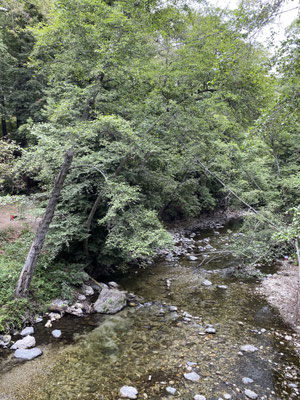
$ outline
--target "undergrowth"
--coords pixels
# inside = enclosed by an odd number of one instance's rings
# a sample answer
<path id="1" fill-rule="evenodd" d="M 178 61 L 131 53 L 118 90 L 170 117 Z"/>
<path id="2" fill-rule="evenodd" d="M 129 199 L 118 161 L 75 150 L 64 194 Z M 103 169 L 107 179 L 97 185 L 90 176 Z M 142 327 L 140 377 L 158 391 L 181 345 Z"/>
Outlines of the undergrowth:
<path id="1" fill-rule="evenodd" d="M 0 332 L 8 332 L 15 328 L 19 329 L 36 314 L 43 311 L 52 299 L 59 298 L 72 301 L 75 293 L 76 287 L 81 285 L 84 277 L 83 264 L 69 264 L 62 262 L 49 263 L 47 260 L 47 250 L 42 253 L 39 262 L 38 266 L 31 284 L 31 290 L 28 299 L 14 299 L 14 291 L 17 281 L 33 239 L 33 233 L 27 230 L 22 231 L 19 237 L 15 241 L 12 230 L 0 231 Z"/>

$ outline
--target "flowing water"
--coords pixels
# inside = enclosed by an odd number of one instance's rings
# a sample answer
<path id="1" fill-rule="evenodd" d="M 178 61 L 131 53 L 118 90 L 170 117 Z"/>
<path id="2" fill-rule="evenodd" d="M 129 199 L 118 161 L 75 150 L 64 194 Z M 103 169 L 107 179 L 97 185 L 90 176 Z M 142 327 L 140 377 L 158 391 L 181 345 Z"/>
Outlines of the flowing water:
<path id="1" fill-rule="evenodd" d="M 197 261 L 190 261 L 187 255 L 160 262 L 144 270 L 134 271 L 120 282 L 123 288 L 145 299 L 137 307 L 129 307 L 114 316 L 93 315 L 83 319 L 67 317 L 57 322 L 54 328 L 62 329 L 64 338 L 58 343 L 44 327 L 40 327 L 36 335 L 38 345 L 42 345 L 45 355 L 33 361 L 22 364 L 11 357 L 3 357 L 0 390 L 0 399 L 47 400 L 94 400 L 98 399 L 109 400 L 119 399 L 119 388 L 124 385 L 133 385 L 139 392 L 138 399 L 162 400 L 174 397 L 167 393 L 166 389 L 169 385 L 177 390 L 174 398 L 192 400 L 195 394 L 202 394 L 209 400 L 225 399 L 228 394 L 233 399 L 246 399 L 245 388 L 256 392 L 259 399 L 300 399 L 298 389 L 300 384 L 299 361 L 290 344 L 284 337 L 291 334 L 273 310 L 254 293 L 257 281 L 233 278 L 225 273 L 232 264 L 230 256 L 226 251 L 229 233 L 224 229 L 217 235 L 213 231 L 203 232 L 192 239 Z M 191 370 L 197 372 L 201 379 L 196 383 L 186 380 L 183 374 Z M 240 347 L 247 344 L 254 345 L 258 350 L 252 353 L 241 353 Z M 206 334 L 205 329 L 209 323 L 215 328 L 216 334 Z M 245 385 L 242 381 L 243 376 L 251 378 L 255 382 Z M 203 286 L 203 280 L 210 280 L 213 285 Z M 169 305 L 177 306 L 178 311 L 170 311 Z M 227 289 L 218 288 L 218 285 L 227 285 Z"/>

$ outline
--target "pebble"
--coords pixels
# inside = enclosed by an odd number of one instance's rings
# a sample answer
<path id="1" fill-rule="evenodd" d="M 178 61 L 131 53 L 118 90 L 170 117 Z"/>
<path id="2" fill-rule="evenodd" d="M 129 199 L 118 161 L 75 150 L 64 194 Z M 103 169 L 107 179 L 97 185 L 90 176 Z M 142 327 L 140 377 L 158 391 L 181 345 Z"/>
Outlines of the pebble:
<path id="1" fill-rule="evenodd" d="M 26 327 L 26 328 L 22 330 L 20 334 L 22 335 L 20 336 L 25 336 L 30 335 L 34 333 L 34 328 L 32 327 Z"/>
<path id="2" fill-rule="evenodd" d="M 191 367 L 195 366 L 198 364 L 195 362 L 186 361 L 188 362 L 186 364 Z"/>
<path id="3" fill-rule="evenodd" d="M 249 384 L 254 382 L 254 380 L 250 378 L 246 377 L 244 377 L 243 376 L 242 381 L 244 384 Z"/>
<path id="4" fill-rule="evenodd" d="M 175 395 L 177 391 L 175 388 L 168 386 L 166 389 L 167 392 L 172 395 Z"/>
<path id="5" fill-rule="evenodd" d="M 200 380 L 200 376 L 195 372 L 191 372 L 189 373 L 185 373 L 184 375 L 185 379 L 189 380 L 193 382 L 198 382 Z"/>
<path id="6" fill-rule="evenodd" d="M 258 395 L 254 392 L 248 389 L 245 389 L 245 395 L 249 398 L 253 400 L 257 399 L 258 397 Z"/>
<path id="7" fill-rule="evenodd" d="M 189 260 L 192 261 L 196 261 L 197 259 L 197 257 L 195 256 L 189 256 Z"/>
<path id="8" fill-rule="evenodd" d="M 131 386 L 126 386 L 126 385 L 122 387 L 121 387 L 120 391 L 121 397 L 131 399 L 136 399 L 137 397 L 138 392 L 137 389 Z"/>
<path id="9" fill-rule="evenodd" d="M 196 400 L 206 400 L 206 397 L 202 395 L 197 395 L 199 394 L 195 395 L 193 399 Z"/>
<path id="10" fill-rule="evenodd" d="M 224 394 L 223 395 L 224 399 L 226 400 L 230 400 L 232 397 L 230 394 L 226 393 Z"/>
<path id="11" fill-rule="evenodd" d="M 62 334 L 61 330 L 56 329 L 51 332 L 52 334 L 55 338 L 59 338 Z"/>
<path id="12" fill-rule="evenodd" d="M 174 312 L 176 312 L 178 309 L 178 307 L 174 306 L 170 306 L 169 309 L 169 311 Z"/>
<path id="13" fill-rule="evenodd" d="M 285 338 L 285 340 L 290 341 L 292 340 L 292 336 L 286 335 Z"/>
<path id="14" fill-rule="evenodd" d="M 217 287 L 220 289 L 226 290 L 227 288 L 228 290 L 228 286 L 226 285 L 218 285 Z"/>
<path id="15" fill-rule="evenodd" d="M 258 350 L 259 349 L 252 345 L 242 345 L 240 349 L 244 352 L 254 352 Z"/>
<path id="16" fill-rule="evenodd" d="M 43 320 L 43 318 L 39 316 L 38 315 L 35 319 L 35 323 L 41 323 Z"/>
<path id="17" fill-rule="evenodd" d="M 215 334 L 216 332 L 215 328 L 209 327 L 210 328 L 206 328 L 205 331 L 207 333 L 211 334 Z"/>
<path id="18" fill-rule="evenodd" d="M 202 283 L 202 285 L 207 286 L 211 286 L 212 284 L 212 282 L 208 280 L 204 280 Z"/>
<path id="19" fill-rule="evenodd" d="M 82 294 L 80 294 L 79 296 L 78 294 L 78 299 L 79 301 L 83 301 L 86 300 L 86 296 Z"/>
<path id="20" fill-rule="evenodd" d="M 31 349 L 18 349 L 14 352 L 14 356 L 17 358 L 25 360 L 31 360 L 41 355 L 42 353 L 42 351 L 38 348 L 33 348 Z"/>

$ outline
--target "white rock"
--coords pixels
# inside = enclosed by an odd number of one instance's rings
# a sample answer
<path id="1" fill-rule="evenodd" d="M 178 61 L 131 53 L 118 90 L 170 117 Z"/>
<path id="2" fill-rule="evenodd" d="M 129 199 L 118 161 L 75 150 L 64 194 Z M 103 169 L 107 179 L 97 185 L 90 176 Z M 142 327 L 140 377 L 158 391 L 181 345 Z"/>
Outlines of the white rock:
<path id="1" fill-rule="evenodd" d="M 226 285 L 218 285 L 217 287 L 220 289 L 226 290 L 227 288 L 228 290 L 228 286 Z"/>
<path id="2" fill-rule="evenodd" d="M 20 359 L 27 360 L 31 360 L 37 357 L 42 354 L 42 351 L 38 348 L 33 348 L 31 349 L 17 349 L 14 354 L 15 357 Z"/>
<path id="3" fill-rule="evenodd" d="M 212 284 L 212 282 L 208 280 L 204 280 L 202 283 L 202 285 L 207 286 L 211 286 Z"/>
<path id="4" fill-rule="evenodd" d="M 79 301 L 83 301 L 86 300 L 86 296 L 82 294 L 80 294 L 79 296 L 78 294 L 78 299 Z"/>
<path id="5" fill-rule="evenodd" d="M 131 386 L 126 386 L 126 385 L 122 387 L 121 386 L 120 393 L 121 397 L 131 399 L 136 399 L 137 397 L 138 392 L 137 389 Z"/>
<path id="6" fill-rule="evenodd" d="M 25 349 L 33 347 L 36 345 L 36 341 L 34 337 L 29 335 L 23 338 L 24 339 L 19 340 L 16 342 L 11 347 L 12 350 L 21 349 Z"/>
<path id="7" fill-rule="evenodd" d="M 176 306 L 169 306 L 169 310 L 172 312 L 174 312 L 178 310 L 178 307 Z"/>
<path id="8" fill-rule="evenodd" d="M 193 399 L 196 400 L 206 400 L 206 397 L 202 395 L 197 395 L 199 394 L 195 395 Z"/>
<path id="9" fill-rule="evenodd" d="M 119 286 L 116 282 L 112 281 L 107 284 L 112 288 L 117 289 L 119 288 Z"/>
<path id="10" fill-rule="evenodd" d="M 259 349 L 252 345 L 242 345 L 240 349 L 244 352 L 254 352 L 258 350 Z"/>
<path id="11" fill-rule="evenodd" d="M 185 379 L 195 382 L 198 382 L 200 380 L 200 376 L 195 372 L 191 372 L 189 373 L 185 373 L 184 375 Z"/>
<path id="12" fill-rule="evenodd" d="M 52 323 L 51 320 L 48 320 L 45 325 L 46 328 L 48 328 L 52 327 Z"/>
<path id="13" fill-rule="evenodd" d="M 30 335 L 34 333 L 34 328 L 32 327 L 26 327 L 26 328 L 22 330 L 20 334 L 22 335 L 20 336 L 25 336 Z"/>
<path id="14" fill-rule="evenodd" d="M 249 398 L 253 400 L 257 399 L 258 397 L 258 395 L 254 392 L 248 389 L 245 389 L 245 395 Z"/>
<path id="15" fill-rule="evenodd" d="M 94 294 L 94 290 L 91 286 L 87 285 L 84 284 L 82 287 L 83 292 L 85 296 L 92 296 Z"/>
<path id="16" fill-rule="evenodd" d="M 52 334 L 55 338 L 59 338 L 62 334 L 61 330 L 56 329 L 51 332 Z"/>
<path id="17" fill-rule="evenodd" d="M 232 397 L 230 394 L 226 393 L 224 394 L 223 395 L 224 399 L 226 400 L 230 400 Z"/>
<path id="18" fill-rule="evenodd" d="M 244 377 L 243 376 L 242 381 L 244 384 L 249 384 L 254 382 L 254 380 L 250 378 L 246 377 Z"/>
<path id="19" fill-rule="evenodd" d="M 206 328 L 205 331 L 207 333 L 211 334 L 215 334 L 216 332 L 215 328 L 209 327 L 210 328 Z"/>
<path id="20" fill-rule="evenodd" d="M 169 394 L 174 395 L 176 394 L 177 390 L 175 388 L 171 387 L 167 387 L 166 390 Z"/>

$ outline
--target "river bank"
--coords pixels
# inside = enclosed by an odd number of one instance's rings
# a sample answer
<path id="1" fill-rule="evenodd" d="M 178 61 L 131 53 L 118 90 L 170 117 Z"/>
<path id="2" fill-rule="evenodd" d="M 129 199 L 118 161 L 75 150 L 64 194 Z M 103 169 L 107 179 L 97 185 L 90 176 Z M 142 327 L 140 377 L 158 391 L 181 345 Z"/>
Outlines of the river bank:
<path id="1" fill-rule="evenodd" d="M 297 334 L 297 345 L 300 349 L 300 307 L 299 284 L 299 268 L 289 261 L 282 261 L 278 263 L 278 271 L 275 273 L 266 277 L 262 282 L 260 286 L 257 290 L 257 292 L 265 297 L 270 305 L 277 309 L 285 322 L 292 327 Z"/>

